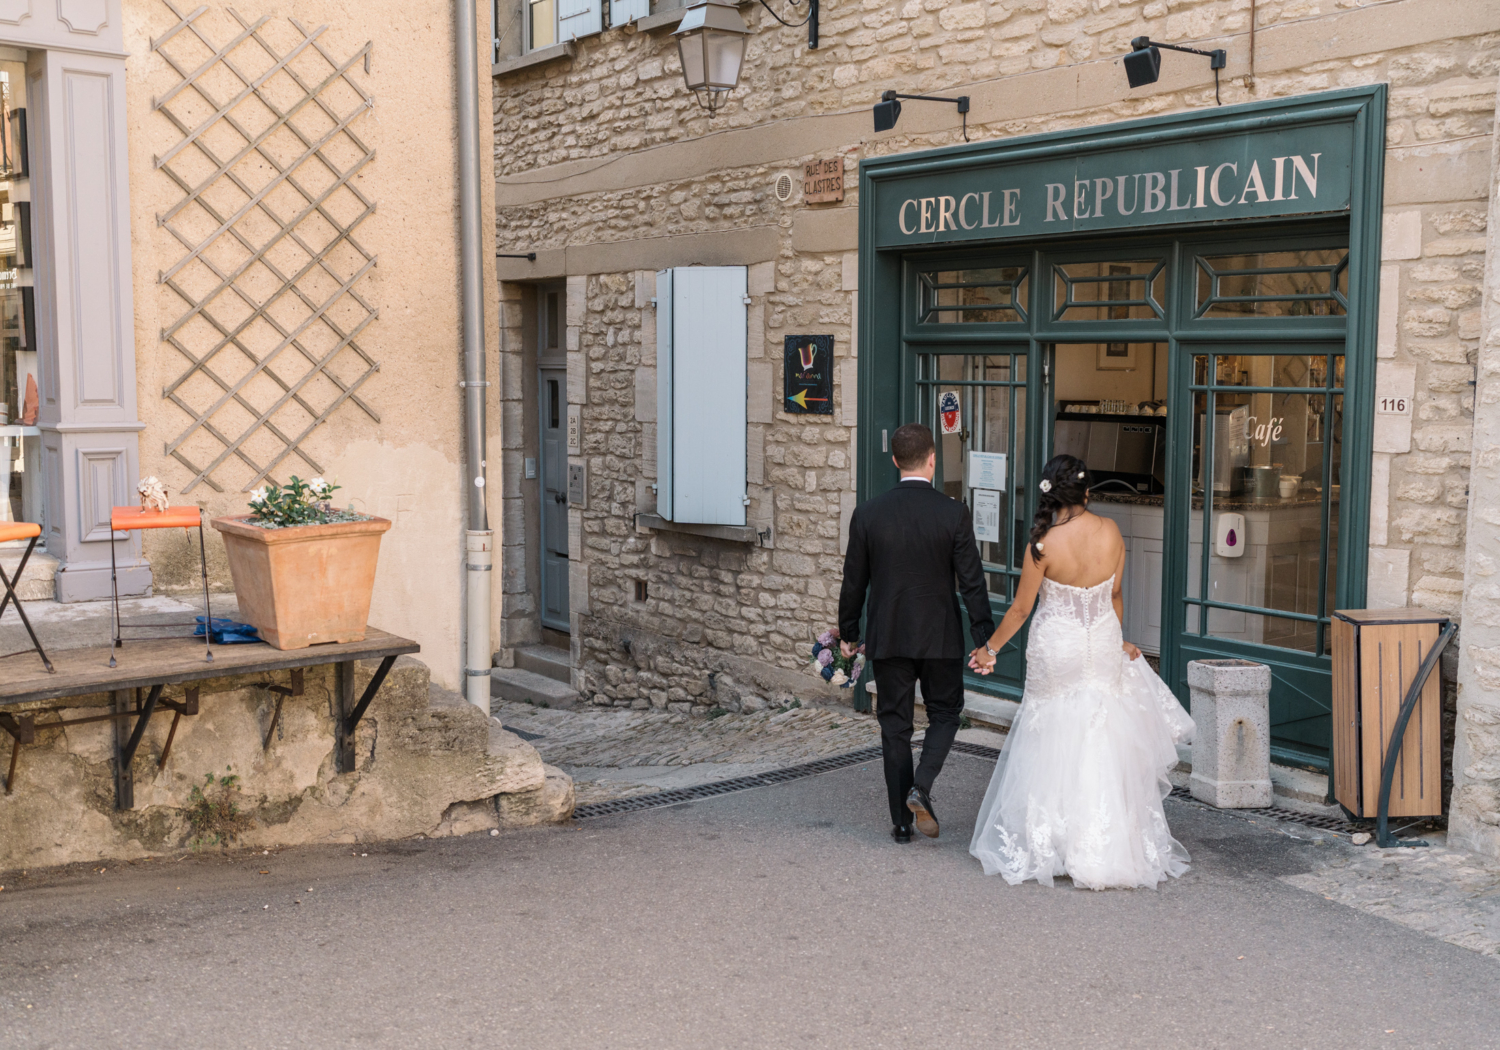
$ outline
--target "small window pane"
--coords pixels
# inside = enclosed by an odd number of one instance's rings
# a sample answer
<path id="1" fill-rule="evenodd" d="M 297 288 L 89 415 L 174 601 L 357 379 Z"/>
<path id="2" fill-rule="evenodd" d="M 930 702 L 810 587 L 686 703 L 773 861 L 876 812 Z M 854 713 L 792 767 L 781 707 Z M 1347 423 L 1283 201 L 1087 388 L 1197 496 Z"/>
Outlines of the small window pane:
<path id="1" fill-rule="evenodd" d="M 1341 316 L 1346 313 L 1348 269 L 1346 248 L 1247 253 L 1197 259 L 1197 316 L 1213 318 L 1266 317 Z"/>
<path id="2" fill-rule="evenodd" d="M 556 41 L 555 0 L 533 0 L 530 4 L 530 36 L 529 51 L 553 45 Z"/>
<path id="3" fill-rule="evenodd" d="M 1002 267 L 998 268 L 923 272 L 920 276 L 922 300 L 919 319 L 921 323 L 1014 323 L 1024 321 L 1027 289 L 1027 271 L 1025 267 Z"/>
<path id="4" fill-rule="evenodd" d="M 1159 259 L 1060 264 L 1054 267 L 1054 320 L 1085 321 L 1120 320 L 1149 320 L 1165 316 L 1162 306 L 1165 298 L 1165 263 Z"/>
<path id="5" fill-rule="evenodd" d="M 1342 388 L 1344 375 L 1344 356 L 1333 356 L 1333 373 L 1330 381 L 1328 355 L 1218 355 L 1211 359 L 1207 355 L 1196 358 L 1194 365 L 1194 383 L 1201 385 L 1208 383 L 1211 370 L 1214 386 L 1223 387 Z"/>

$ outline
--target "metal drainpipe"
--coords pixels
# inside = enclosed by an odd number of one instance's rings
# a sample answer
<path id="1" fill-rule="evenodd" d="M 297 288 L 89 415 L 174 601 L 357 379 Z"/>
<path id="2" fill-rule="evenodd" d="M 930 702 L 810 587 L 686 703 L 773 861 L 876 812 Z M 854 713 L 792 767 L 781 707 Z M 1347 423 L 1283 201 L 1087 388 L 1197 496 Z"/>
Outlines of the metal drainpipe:
<path id="1" fill-rule="evenodd" d="M 466 540 L 465 549 L 466 599 L 465 692 L 468 701 L 488 713 L 490 705 L 490 613 L 493 535 L 488 526 L 486 504 L 486 451 L 485 398 L 488 385 L 485 373 L 483 265 L 481 250 L 481 216 L 477 63 L 477 33 L 475 0 L 455 0 L 456 61 L 463 354 L 464 358 L 464 399 L 466 502 Z"/>

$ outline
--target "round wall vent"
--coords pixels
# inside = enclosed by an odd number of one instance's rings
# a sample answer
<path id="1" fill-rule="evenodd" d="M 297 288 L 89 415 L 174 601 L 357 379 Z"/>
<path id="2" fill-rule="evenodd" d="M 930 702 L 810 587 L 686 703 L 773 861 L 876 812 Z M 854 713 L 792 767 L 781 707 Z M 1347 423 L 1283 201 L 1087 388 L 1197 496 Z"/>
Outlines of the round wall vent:
<path id="1" fill-rule="evenodd" d="M 790 174 L 782 173 L 775 179 L 774 192 L 778 200 L 784 203 L 790 199 L 794 190 L 794 184 Z"/>

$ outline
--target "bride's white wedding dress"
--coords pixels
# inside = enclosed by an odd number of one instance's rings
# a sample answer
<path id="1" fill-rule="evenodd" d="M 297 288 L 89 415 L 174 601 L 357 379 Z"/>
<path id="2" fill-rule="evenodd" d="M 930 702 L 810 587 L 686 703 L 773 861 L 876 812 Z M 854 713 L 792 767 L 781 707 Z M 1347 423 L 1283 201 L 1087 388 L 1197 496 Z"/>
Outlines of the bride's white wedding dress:
<path id="1" fill-rule="evenodd" d="M 1111 603 L 1112 579 L 1091 588 L 1072 587 L 1043 578 L 1027 647 L 1027 674 L 1023 699 L 986 794 L 969 850 L 990 874 L 1001 874 L 1012 886 L 1031 878 L 1050 886 L 1055 876 L 1068 875 L 1078 887 L 1149 887 L 1188 870 L 1188 854 L 1169 832 L 1161 802 L 1171 789 L 1166 774 L 1178 761 L 1174 743 L 1190 740 L 1194 723 L 1143 657 L 1132 661 L 1123 653 L 1121 626 Z"/>

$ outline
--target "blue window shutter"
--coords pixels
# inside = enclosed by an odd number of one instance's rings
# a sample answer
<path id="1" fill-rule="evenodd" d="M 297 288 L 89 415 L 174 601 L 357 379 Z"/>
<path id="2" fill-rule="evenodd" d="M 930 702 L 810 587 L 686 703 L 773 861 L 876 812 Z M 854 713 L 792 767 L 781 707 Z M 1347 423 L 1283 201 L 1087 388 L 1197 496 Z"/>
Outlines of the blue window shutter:
<path id="1" fill-rule="evenodd" d="M 602 0 L 558 0 L 558 40 L 562 41 L 599 33 L 603 30 L 602 13 Z"/>
<path id="2" fill-rule="evenodd" d="M 670 401 L 658 403 L 672 405 L 671 441 L 672 519 L 680 523 L 745 525 L 747 360 L 747 271 L 745 267 L 680 267 L 672 273 L 672 356 Z"/>
<path id="3" fill-rule="evenodd" d="M 611 0 L 610 9 L 610 27 L 617 27 L 646 16 L 650 14 L 650 0 Z"/>
<path id="4" fill-rule="evenodd" d="M 657 272 L 656 286 L 657 378 L 657 514 L 668 520 L 673 520 L 673 461 L 672 448 L 673 422 L 672 401 L 673 381 L 673 269 Z"/>

